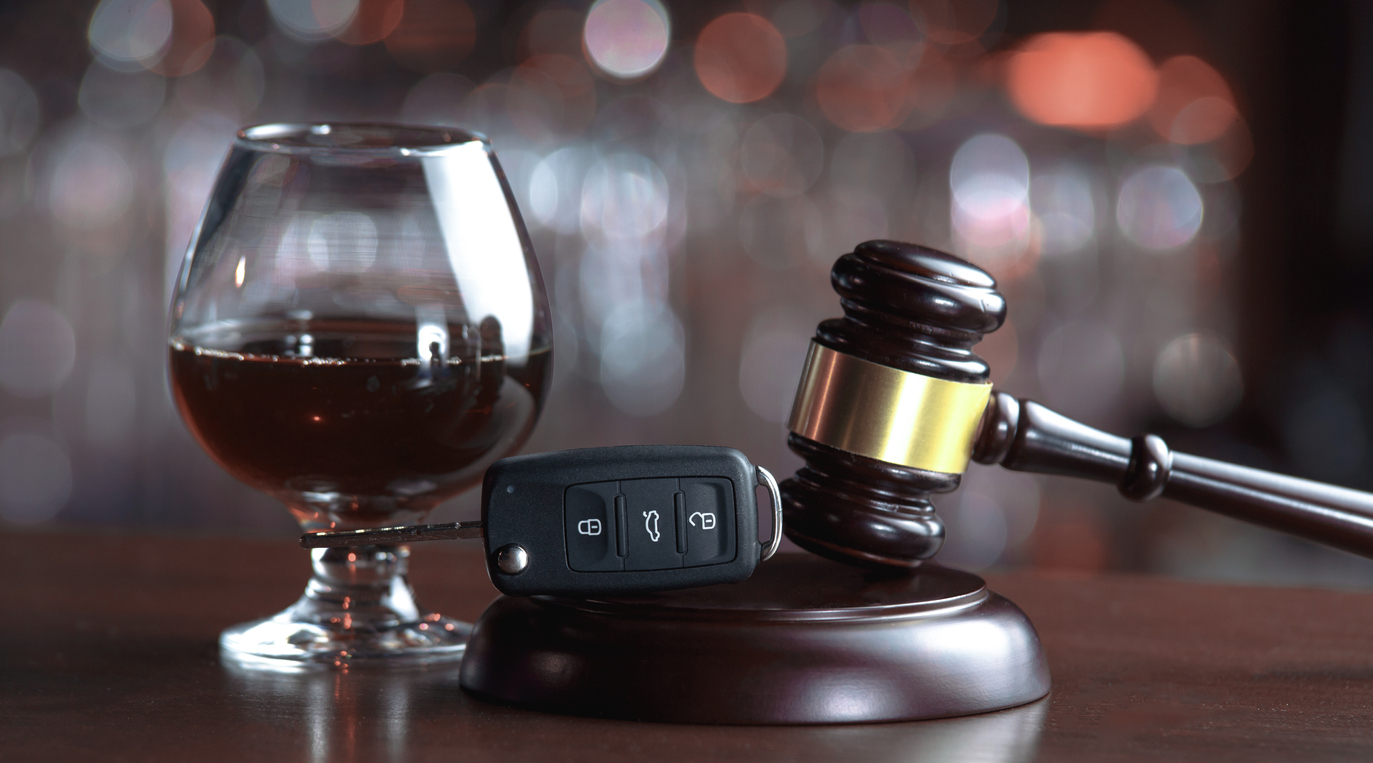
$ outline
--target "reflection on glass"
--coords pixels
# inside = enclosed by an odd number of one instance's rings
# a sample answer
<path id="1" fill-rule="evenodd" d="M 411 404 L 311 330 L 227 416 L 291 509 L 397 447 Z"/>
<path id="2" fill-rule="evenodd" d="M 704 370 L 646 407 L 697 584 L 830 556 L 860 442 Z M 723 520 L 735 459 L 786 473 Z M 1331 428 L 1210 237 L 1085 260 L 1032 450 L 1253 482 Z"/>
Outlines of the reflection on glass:
<path id="1" fill-rule="evenodd" d="M 172 382 L 178 407 L 198 442 L 233 476 L 285 502 L 305 530 L 362 528 L 419 521 L 433 506 L 477 483 L 488 464 L 516 449 L 527 437 L 542 406 L 552 359 L 548 309 L 527 237 L 488 144 L 477 136 L 450 130 L 337 125 L 259 127 L 241 133 L 222 171 L 181 275 L 174 301 L 170 356 Z M 226 631 L 220 644 L 241 657 L 340 663 L 371 658 L 432 660 L 460 656 L 468 626 L 419 610 L 404 579 L 407 549 L 370 546 L 364 549 L 315 551 L 315 575 L 302 601 L 275 618 Z"/>

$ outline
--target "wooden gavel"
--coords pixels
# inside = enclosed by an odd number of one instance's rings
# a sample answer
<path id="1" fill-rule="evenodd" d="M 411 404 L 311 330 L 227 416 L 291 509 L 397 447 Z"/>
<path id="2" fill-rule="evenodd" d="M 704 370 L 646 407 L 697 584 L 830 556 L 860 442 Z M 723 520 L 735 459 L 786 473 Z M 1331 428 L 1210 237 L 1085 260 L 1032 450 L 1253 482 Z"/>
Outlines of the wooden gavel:
<path id="1" fill-rule="evenodd" d="M 1116 484 L 1124 496 L 1140 502 L 1161 496 L 1373 558 L 1373 495 L 1171 451 L 1160 437 L 1146 434 L 1128 440 L 1085 426 L 1038 404 L 991 390 L 988 364 L 971 351 L 976 342 L 1003 323 L 1007 304 L 989 274 L 956 257 L 918 245 L 870 240 L 835 262 L 831 279 L 846 316 L 820 323 L 811 345 L 790 421 L 789 446 L 807 461 L 782 487 L 786 536 L 808 550 L 846 563 L 878 567 L 913 567 L 937 554 L 945 530 L 929 499 L 932 494 L 955 490 L 970 460 L 1021 471 L 1078 477 Z"/>

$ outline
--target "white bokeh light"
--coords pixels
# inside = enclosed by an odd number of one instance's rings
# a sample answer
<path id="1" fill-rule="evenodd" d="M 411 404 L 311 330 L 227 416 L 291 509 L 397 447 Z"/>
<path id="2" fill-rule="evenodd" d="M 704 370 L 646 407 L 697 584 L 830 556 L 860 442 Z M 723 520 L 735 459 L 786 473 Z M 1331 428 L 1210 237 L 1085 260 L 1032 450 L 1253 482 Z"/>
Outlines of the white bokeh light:
<path id="1" fill-rule="evenodd" d="M 367 214 L 345 211 L 332 213 L 314 221 L 310 226 L 306 242 L 306 248 L 309 257 L 318 269 L 342 273 L 357 273 L 368 269 L 375 261 L 378 248 L 378 237 L 376 225 Z"/>
<path id="2" fill-rule="evenodd" d="M 974 258 L 998 258 L 1018 254 L 1028 241 L 1030 214 L 1029 200 L 1030 174 L 1028 159 L 1017 143 L 1002 134 L 981 134 L 968 140 L 956 152 L 950 170 L 950 187 L 952 194 L 952 221 L 955 232 Z"/>
<path id="3" fill-rule="evenodd" d="M 583 232 L 590 237 L 598 233 L 608 239 L 622 241 L 641 241 L 662 232 L 669 210 L 669 192 L 666 178 L 654 162 L 636 154 L 620 153 L 600 161 L 587 172 L 582 189 L 581 211 Z"/>
<path id="4" fill-rule="evenodd" d="M 583 32 L 583 39 L 587 54 L 596 67 L 609 76 L 619 79 L 636 79 L 650 73 L 659 66 L 665 57 L 670 38 L 670 23 L 667 11 L 658 0 L 597 0 L 588 13 Z"/>
<path id="5" fill-rule="evenodd" d="M 1089 178 L 1082 172 L 1065 169 L 1056 172 L 1036 176 L 1031 183 L 1031 205 L 1040 223 L 1042 235 L 1042 250 L 1047 256 L 1078 251 L 1093 240 L 1096 220 L 1093 190 Z"/>
<path id="6" fill-rule="evenodd" d="M 1243 381 L 1238 363 L 1224 342 L 1218 337 L 1198 332 L 1180 336 L 1166 344 L 1156 358 L 1153 375 L 1153 384 L 1156 397 L 1169 415 L 1186 424 L 1197 427 L 1213 424 L 1225 418 L 1239 403 L 1243 395 Z"/>
<path id="7" fill-rule="evenodd" d="M 62 224 L 78 229 L 93 229 L 111 223 L 125 213 L 132 201 L 133 189 L 133 176 L 130 168 L 115 147 L 96 139 L 84 139 L 70 144 L 63 149 L 53 170 L 49 191 L 49 208 L 54 218 Z"/>
<path id="8" fill-rule="evenodd" d="M 26 298 L 13 304 L 0 321 L 0 387 L 19 397 L 35 397 L 51 393 L 69 376 L 76 357 L 75 331 L 65 316 L 46 302 Z"/>
<path id="9" fill-rule="evenodd" d="M 549 155 L 536 167 L 531 176 L 529 193 L 534 221 L 561 234 L 573 234 L 580 231 L 583 187 L 588 170 L 596 160 L 595 154 L 588 148 L 577 146 L 570 146 L 558 150 Z"/>
<path id="10" fill-rule="evenodd" d="M 173 27 L 173 10 L 168 0 L 102 0 L 92 15 L 87 34 L 92 49 L 103 62 L 112 68 L 128 71 L 151 67 L 157 63 L 171 42 Z"/>
<path id="11" fill-rule="evenodd" d="M 620 305 L 605 318 L 600 341 L 600 381 L 607 397 L 617 409 L 634 416 L 651 416 L 667 410 L 678 398 L 685 383 L 685 338 L 681 323 L 665 303 L 654 301 L 640 301 Z"/>
<path id="12" fill-rule="evenodd" d="M 266 0 L 267 7 L 277 26 L 289 35 L 305 41 L 318 41 L 342 31 L 347 28 L 358 12 L 359 0 Z"/>
<path id="13" fill-rule="evenodd" d="M 1122 184 L 1117 202 L 1117 220 L 1124 235 L 1138 246 L 1153 250 L 1166 250 L 1178 248 L 1192 240 L 1200 228 L 1203 217 L 1203 201 L 1196 186 L 1184 171 L 1176 167 L 1164 165 L 1152 165 L 1133 171 Z"/>

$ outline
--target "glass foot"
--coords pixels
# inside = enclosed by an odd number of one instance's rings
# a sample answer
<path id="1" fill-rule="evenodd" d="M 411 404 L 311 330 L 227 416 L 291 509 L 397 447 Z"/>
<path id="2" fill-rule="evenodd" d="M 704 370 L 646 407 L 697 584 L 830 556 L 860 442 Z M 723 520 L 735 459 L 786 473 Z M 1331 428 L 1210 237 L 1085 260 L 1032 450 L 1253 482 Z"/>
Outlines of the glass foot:
<path id="1" fill-rule="evenodd" d="M 424 613 L 417 605 L 406 576 L 409 552 L 408 546 L 375 546 L 343 549 L 318 549 L 312 552 L 313 574 L 305 594 L 290 608 L 272 617 L 232 627 L 220 634 L 222 656 L 240 666 L 292 672 L 313 666 L 354 667 L 367 664 L 410 665 L 457 661 L 463 657 L 472 625 L 433 613 Z"/>

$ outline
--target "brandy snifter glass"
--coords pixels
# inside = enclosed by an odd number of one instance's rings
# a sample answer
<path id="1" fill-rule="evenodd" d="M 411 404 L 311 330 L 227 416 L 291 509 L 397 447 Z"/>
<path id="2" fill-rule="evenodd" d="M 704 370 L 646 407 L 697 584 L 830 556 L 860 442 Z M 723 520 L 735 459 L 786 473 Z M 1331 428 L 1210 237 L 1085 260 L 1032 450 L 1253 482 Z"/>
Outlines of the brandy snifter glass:
<path id="1" fill-rule="evenodd" d="M 281 124 L 240 130 L 219 175 L 182 267 L 172 306 L 169 354 L 171 384 L 179 411 L 198 442 L 232 476 L 284 502 L 305 531 L 373 528 L 419 522 L 437 504 L 480 482 L 487 465 L 522 446 L 541 412 L 551 371 L 551 330 L 546 296 L 526 229 L 495 155 L 484 137 L 454 129 L 357 124 Z M 274 617 L 230 628 L 221 635 L 221 651 L 236 662 L 288 668 L 310 663 L 427 662 L 461 658 L 471 626 L 419 608 L 406 577 L 408 549 L 405 545 L 313 550 L 313 574 L 300 601 Z"/>

